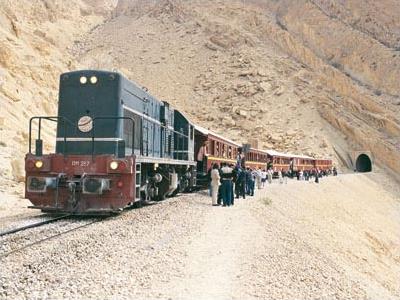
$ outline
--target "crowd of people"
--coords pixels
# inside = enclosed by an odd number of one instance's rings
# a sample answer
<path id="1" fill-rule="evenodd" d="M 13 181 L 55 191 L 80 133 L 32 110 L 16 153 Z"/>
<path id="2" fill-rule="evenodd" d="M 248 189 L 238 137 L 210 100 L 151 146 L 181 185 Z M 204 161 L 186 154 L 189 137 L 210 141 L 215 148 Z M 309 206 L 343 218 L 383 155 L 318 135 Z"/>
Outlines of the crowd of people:
<path id="1" fill-rule="evenodd" d="M 239 164 L 236 165 L 223 163 L 221 165 L 214 163 L 208 174 L 209 178 L 209 183 L 210 195 L 212 199 L 212 205 L 217 206 L 221 205 L 225 207 L 234 205 L 235 199 L 243 198 L 244 200 L 248 196 L 254 196 L 256 189 L 263 189 L 268 181 L 269 185 L 273 182 L 273 177 L 277 177 L 280 184 L 287 184 L 288 178 L 297 178 L 297 180 L 312 181 L 319 183 L 320 178 L 332 174 L 336 176 L 337 172 L 335 167 L 332 171 L 323 171 L 316 169 L 308 171 L 284 171 L 283 169 L 276 171 L 269 169 L 252 169 L 248 167 L 244 167 Z"/>

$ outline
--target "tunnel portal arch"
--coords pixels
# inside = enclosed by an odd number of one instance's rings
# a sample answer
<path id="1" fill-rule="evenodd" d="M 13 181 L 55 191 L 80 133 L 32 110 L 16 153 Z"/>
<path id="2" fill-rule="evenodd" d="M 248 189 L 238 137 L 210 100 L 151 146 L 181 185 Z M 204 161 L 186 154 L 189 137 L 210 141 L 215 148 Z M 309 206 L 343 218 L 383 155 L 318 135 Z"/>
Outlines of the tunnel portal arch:
<path id="1" fill-rule="evenodd" d="M 356 160 L 356 171 L 359 172 L 371 172 L 372 170 L 372 162 L 370 158 L 367 154 L 361 153 L 363 154 L 358 155 L 357 159 Z"/>

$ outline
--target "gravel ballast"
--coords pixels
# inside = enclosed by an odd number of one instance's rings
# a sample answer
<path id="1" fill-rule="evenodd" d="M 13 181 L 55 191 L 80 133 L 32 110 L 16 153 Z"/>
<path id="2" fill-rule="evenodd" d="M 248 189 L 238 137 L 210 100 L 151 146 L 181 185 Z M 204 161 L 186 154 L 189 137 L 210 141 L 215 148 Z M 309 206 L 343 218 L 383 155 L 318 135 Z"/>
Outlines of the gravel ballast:
<path id="1" fill-rule="evenodd" d="M 157 204 L 127 211 L 120 216 L 99 222 L 0 259 L 0 298 L 9 299 L 155 299 L 379 299 L 395 299 L 400 296 L 398 279 L 400 274 L 399 257 L 394 245 L 399 242 L 398 237 L 394 234 L 400 227 L 395 215 L 388 220 L 388 212 L 400 205 L 391 195 L 377 189 L 368 177 L 350 175 L 339 178 L 324 178 L 320 184 L 292 181 L 285 185 L 274 183 L 258 193 L 255 197 L 237 200 L 234 207 L 212 207 L 210 198 L 204 193 L 182 195 Z M 21 243 L 37 237 L 40 232 L 38 227 L 30 232 Z M 341 188 L 347 197 L 336 197 Z M 54 231 L 58 223 L 49 224 Z M 371 222 L 362 221 L 367 215 Z M 363 211 L 359 211 L 366 205 L 371 206 Z M 377 235 L 384 227 L 387 231 Z M 380 203 L 375 197 L 380 194 Z"/>

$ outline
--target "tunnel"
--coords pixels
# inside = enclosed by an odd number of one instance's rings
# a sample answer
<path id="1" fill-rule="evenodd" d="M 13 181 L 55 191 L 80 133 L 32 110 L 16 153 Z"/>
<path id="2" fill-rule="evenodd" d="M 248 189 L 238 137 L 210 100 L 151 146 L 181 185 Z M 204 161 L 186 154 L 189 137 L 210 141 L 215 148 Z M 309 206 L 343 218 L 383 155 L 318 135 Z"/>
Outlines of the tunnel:
<path id="1" fill-rule="evenodd" d="M 368 155 L 364 154 L 360 154 L 357 158 L 356 163 L 356 171 L 359 172 L 368 172 L 372 171 L 372 164 L 371 160 Z"/>

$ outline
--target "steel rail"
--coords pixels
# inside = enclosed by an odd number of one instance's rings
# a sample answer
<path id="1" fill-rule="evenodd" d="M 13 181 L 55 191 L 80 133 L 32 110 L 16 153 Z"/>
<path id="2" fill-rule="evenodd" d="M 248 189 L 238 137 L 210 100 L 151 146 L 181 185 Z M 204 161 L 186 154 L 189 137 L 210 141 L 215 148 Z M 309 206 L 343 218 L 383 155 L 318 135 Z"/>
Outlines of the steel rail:
<path id="1" fill-rule="evenodd" d="M 51 219 L 40 222 L 35 223 L 20 227 L 8 230 L 0 233 L 0 237 L 11 234 L 28 229 L 38 227 L 47 224 L 55 222 L 59 220 L 64 219 L 71 216 L 70 214 L 61 216 Z"/>
<path id="2" fill-rule="evenodd" d="M 75 227 L 48 237 L 42 239 L 28 244 L 16 249 L 11 250 L 7 252 L 3 253 L 0 254 L 0 260 L 10 255 L 11 254 L 19 252 L 33 246 L 37 245 L 41 243 L 58 237 L 68 233 L 91 225 L 95 223 L 100 222 L 108 218 L 109 217 L 105 217 L 105 218 L 98 219 L 82 225 Z"/>

